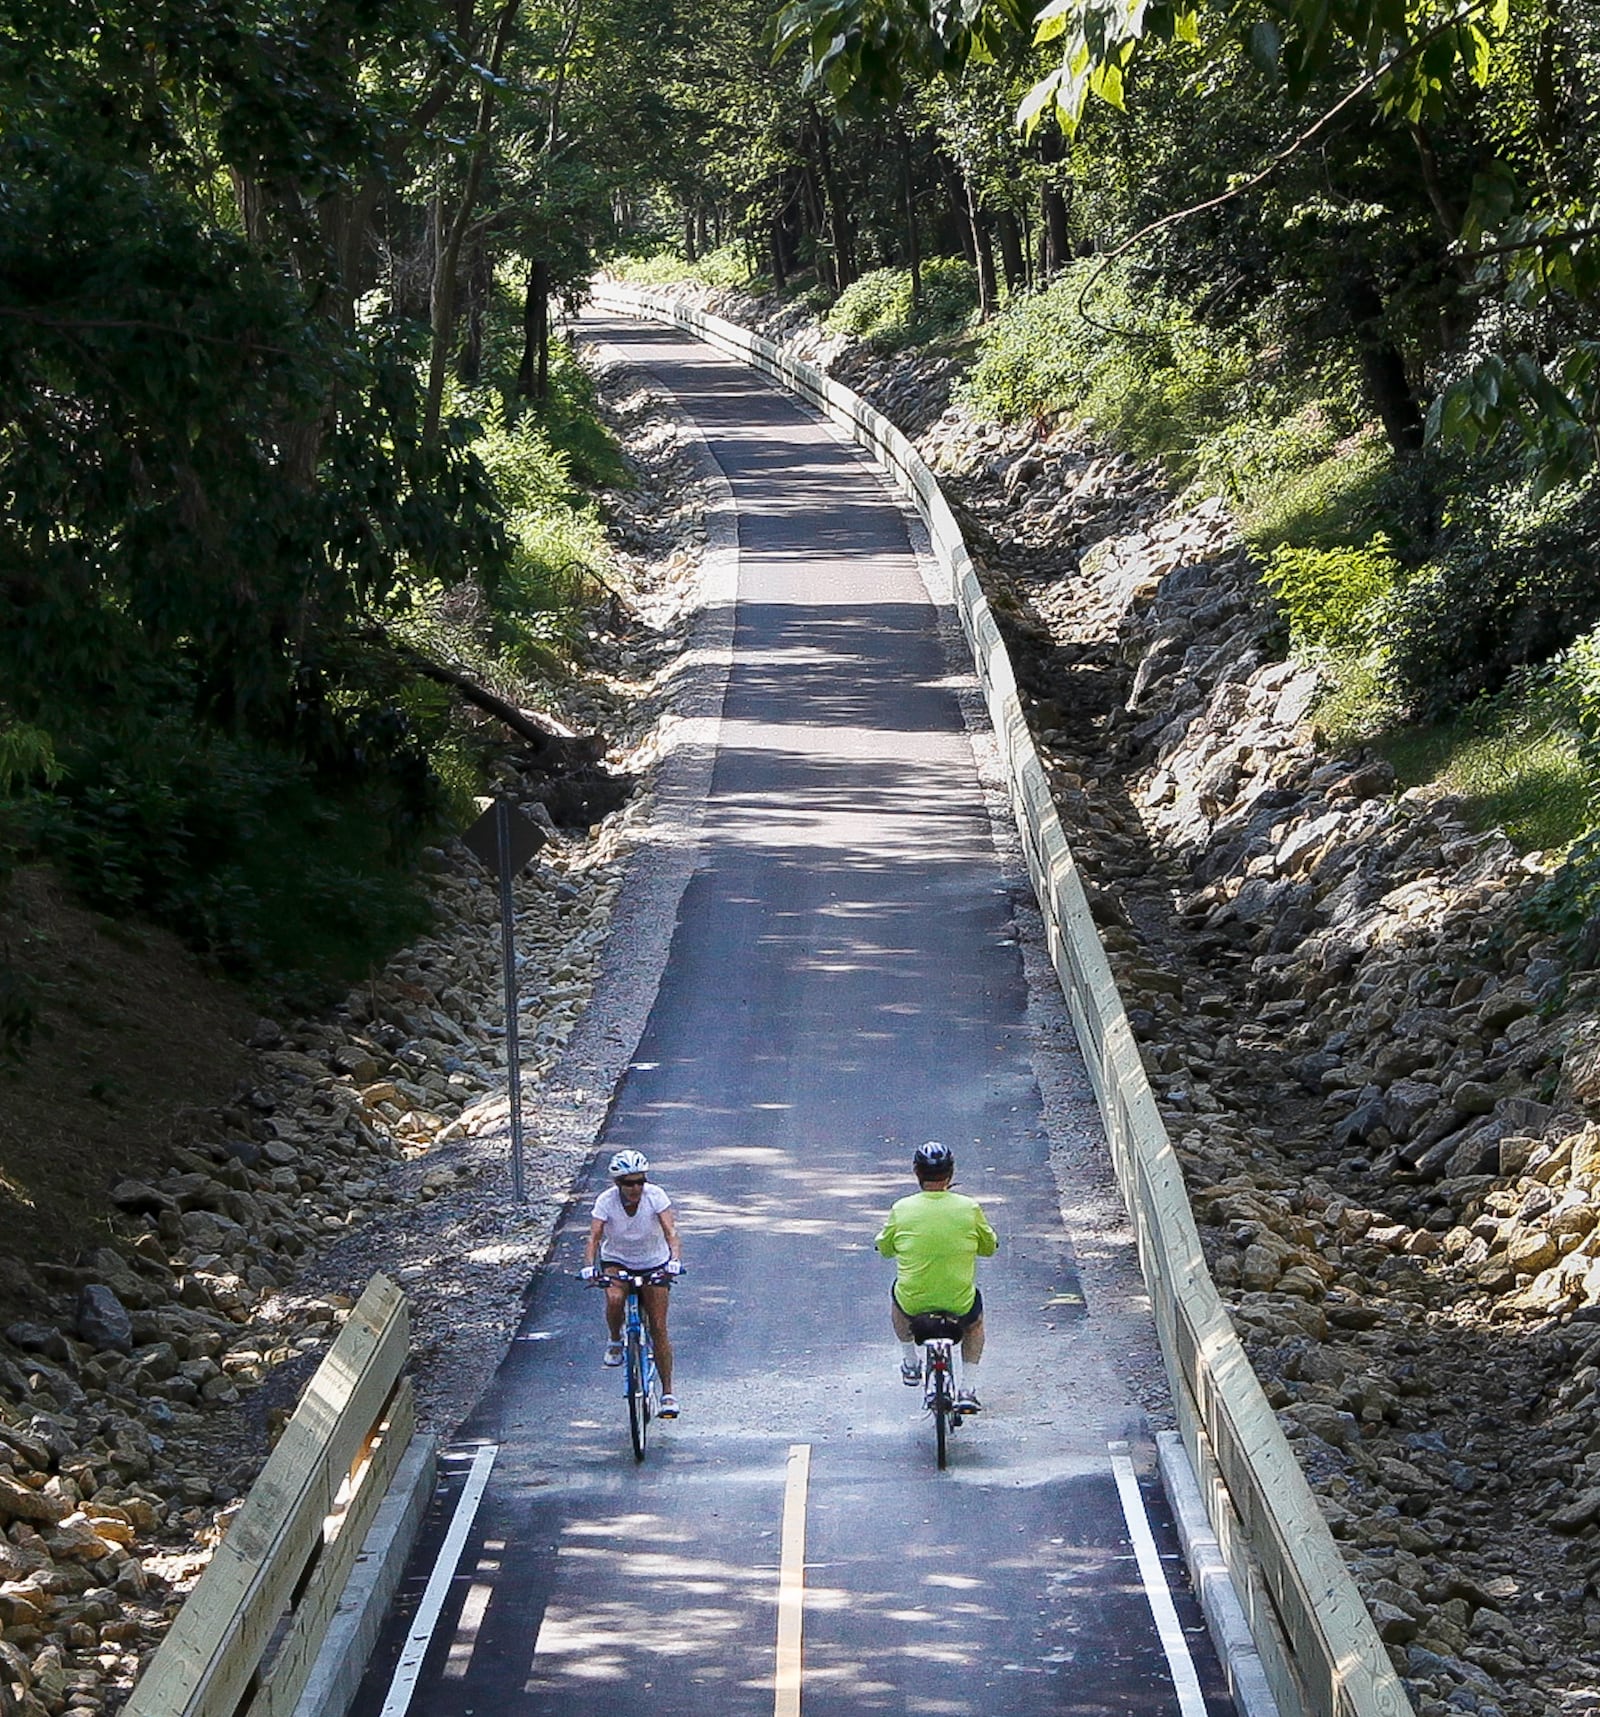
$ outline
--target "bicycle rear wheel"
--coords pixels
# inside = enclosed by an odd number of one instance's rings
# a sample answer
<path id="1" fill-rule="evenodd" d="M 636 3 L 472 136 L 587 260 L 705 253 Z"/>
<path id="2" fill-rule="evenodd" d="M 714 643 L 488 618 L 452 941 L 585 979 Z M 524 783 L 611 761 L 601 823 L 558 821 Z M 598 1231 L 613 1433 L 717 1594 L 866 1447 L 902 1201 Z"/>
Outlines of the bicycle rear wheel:
<path id="1" fill-rule="evenodd" d="M 947 1367 L 940 1365 L 934 1371 L 933 1396 L 937 1468 L 945 1471 L 947 1464 L 947 1437 L 953 1405 L 951 1375 Z"/>
<path id="2" fill-rule="evenodd" d="M 642 1461 L 646 1452 L 650 1411 L 648 1396 L 649 1370 L 640 1332 L 636 1330 L 629 1333 L 626 1351 L 627 1380 L 626 1385 L 631 1443 L 636 1460 Z"/>

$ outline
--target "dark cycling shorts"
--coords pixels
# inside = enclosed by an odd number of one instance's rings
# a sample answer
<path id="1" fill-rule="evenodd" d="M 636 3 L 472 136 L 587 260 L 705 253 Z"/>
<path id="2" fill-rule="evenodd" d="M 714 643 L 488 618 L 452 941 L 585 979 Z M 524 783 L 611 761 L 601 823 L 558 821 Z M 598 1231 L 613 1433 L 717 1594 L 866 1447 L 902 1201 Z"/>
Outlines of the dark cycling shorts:
<path id="1" fill-rule="evenodd" d="M 984 1316 L 981 1292 L 976 1290 L 972 1306 L 963 1314 L 940 1312 L 911 1314 L 905 1312 L 892 1288 L 891 1298 L 895 1306 L 910 1323 L 914 1340 L 920 1343 L 941 1332 L 939 1324 L 949 1320 L 955 1323 L 957 1336 L 963 1335 Z"/>
<path id="2" fill-rule="evenodd" d="M 615 1260 L 601 1257 L 598 1266 L 603 1273 L 608 1270 L 637 1275 L 648 1275 L 665 1271 L 667 1260 L 655 1266 L 644 1268 L 623 1264 Z M 672 1278 L 666 1277 L 658 1284 L 651 1284 L 670 1288 Z"/>

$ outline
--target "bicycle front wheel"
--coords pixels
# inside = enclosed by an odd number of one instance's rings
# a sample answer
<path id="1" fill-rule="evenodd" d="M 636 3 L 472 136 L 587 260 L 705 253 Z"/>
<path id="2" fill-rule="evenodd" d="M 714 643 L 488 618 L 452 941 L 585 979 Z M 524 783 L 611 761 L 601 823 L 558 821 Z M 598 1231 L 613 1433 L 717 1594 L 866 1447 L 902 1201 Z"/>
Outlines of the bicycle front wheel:
<path id="1" fill-rule="evenodd" d="M 648 1396 L 649 1382 L 649 1369 L 640 1333 L 630 1333 L 626 1351 L 627 1381 L 627 1398 L 631 1441 L 636 1460 L 642 1461 L 646 1452 L 650 1411 Z"/>

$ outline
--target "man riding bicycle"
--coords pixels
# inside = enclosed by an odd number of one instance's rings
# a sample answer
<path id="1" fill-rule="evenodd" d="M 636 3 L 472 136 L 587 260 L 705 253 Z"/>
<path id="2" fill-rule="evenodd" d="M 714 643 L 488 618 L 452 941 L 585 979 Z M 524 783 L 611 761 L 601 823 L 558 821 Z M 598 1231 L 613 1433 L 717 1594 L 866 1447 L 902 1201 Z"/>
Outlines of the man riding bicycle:
<path id="1" fill-rule="evenodd" d="M 891 1322 L 902 1347 L 901 1379 L 915 1388 L 922 1380 L 922 1364 L 911 1319 L 937 1311 L 955 1319 L 961 1328 L 962 1376 L 956 1404 L 967 1413 L 980 1409 L 975 1377 L 984 1348 L 983 1303 L 976 1285 L 976 1258 L 994 1254 L 999 1241 L 977 1201 L 950 1191 L 956 1160 L 949 1146 L 931 1140 L 917 1149 L 912 1161 L 920 1192 L 897 1200 L 876 1240 L 877 1251 L 897 1261 L 897 1280 L 891 1292 Z"/>
<path id="2" fill-rule="evenodd" d="M 637 1150 L 620 1150 L 611 1159 L 607 1170 L 614 1184 L 601 1193 L 593 1205 L 582 1276 L 663 1272 L 674 1277 L 681 1271 L 681 1252 L 671 1201 L 661 1186 L 648 1183 L 649 1161 Z M 680 1409 L 672 1390 L 673 1357 L 667 1327 L 670 1282 L 648 1283 L 639 1289 L 641 1309 L 649 1326 L 662 1393 L 659 1411 L 662 1418 L 677 1418 Z M 623 1362 L 622 1328 L 627 1294 L 620 1283 L 607 1281 L 605 1313 L 609 1336 L 602 1363 L 615 1367 Z"/>

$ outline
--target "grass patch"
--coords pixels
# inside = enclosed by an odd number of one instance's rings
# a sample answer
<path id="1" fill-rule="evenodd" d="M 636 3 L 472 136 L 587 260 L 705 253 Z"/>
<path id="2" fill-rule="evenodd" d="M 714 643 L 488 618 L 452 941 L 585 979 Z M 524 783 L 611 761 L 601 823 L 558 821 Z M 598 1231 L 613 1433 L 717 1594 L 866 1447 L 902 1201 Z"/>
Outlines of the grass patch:
<path id="1" fill-rule="evenodd" d="M 1437 723 L 1405 722 L 1396 707 L 1380 661 L 1372 657 L 1331 666 L 1331 685 L 1318 707 L 1316 722 L 1331 744 L 1342 749 L 1367 744 L 1394 767 L 1401 789 L 1432 785 L 1460 798 L 1469 821 L 1480 830 L 1499 826 L 1519 851 L 1561 851 L 1589 829 L 1593 779 L 1576 734 L 1551 717 L 1542 701 L 1509 695 L 1497 700 L 1484 700 L 1453 720 Z"/>
<path id="2" fill-rule="evenodd" d="M 1328 454 L 1301 469 L 1279 469 L 1267 475 L 1272 479 L 1242 490 L 1237 508 L 1242 533 L 1253 548 L 1265 553 L 1279 548 L 1331 551 L 1366 539 L 1390 519 L 1389 491 L 1393 470 L 1393 455 L 1378 435 L 1369 433 L 1344 440 Z"/>

